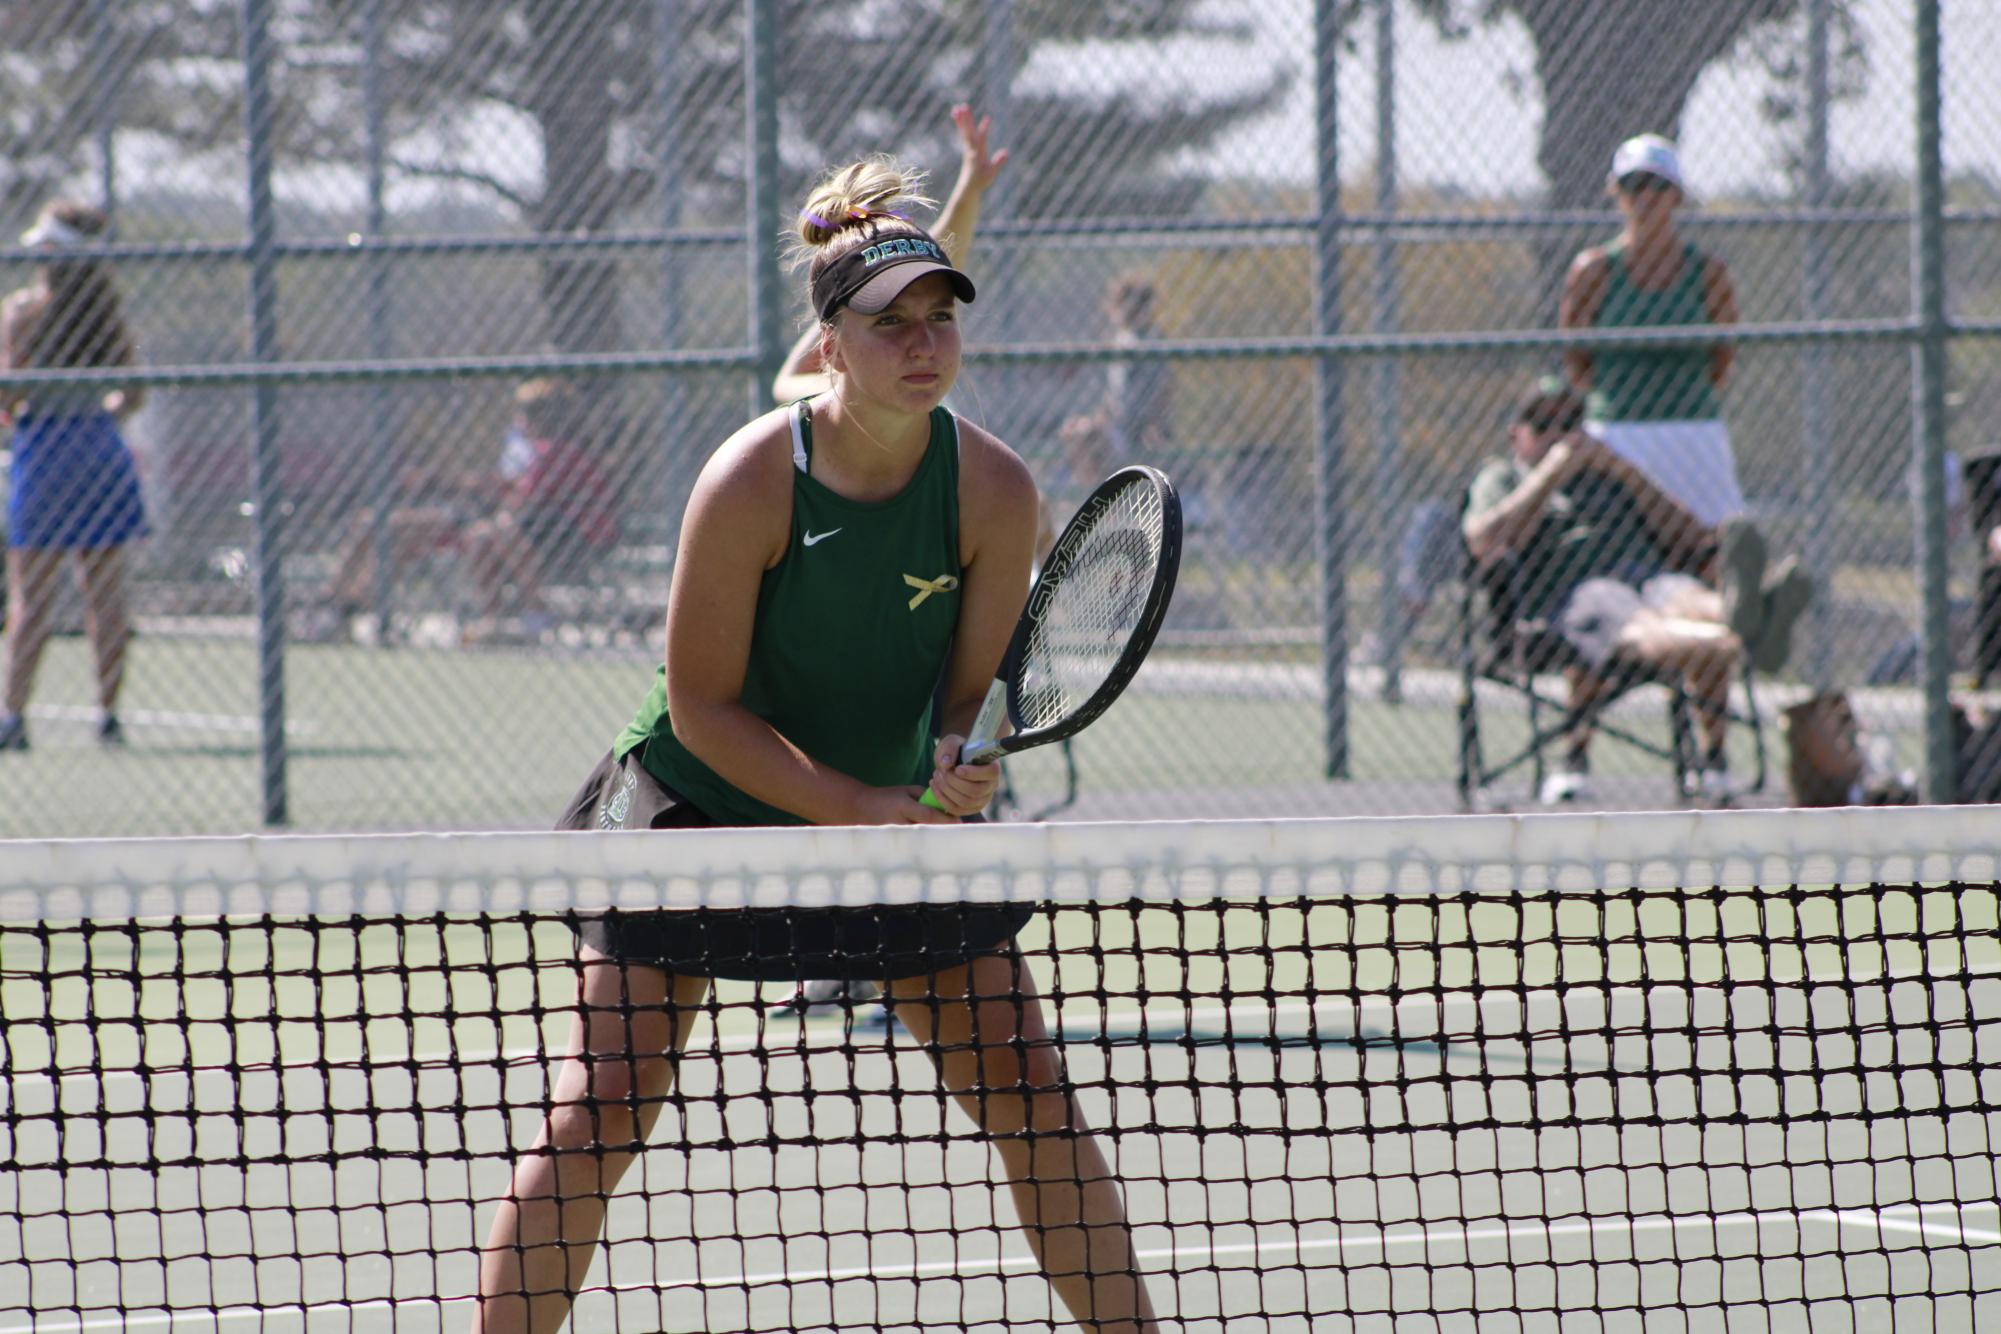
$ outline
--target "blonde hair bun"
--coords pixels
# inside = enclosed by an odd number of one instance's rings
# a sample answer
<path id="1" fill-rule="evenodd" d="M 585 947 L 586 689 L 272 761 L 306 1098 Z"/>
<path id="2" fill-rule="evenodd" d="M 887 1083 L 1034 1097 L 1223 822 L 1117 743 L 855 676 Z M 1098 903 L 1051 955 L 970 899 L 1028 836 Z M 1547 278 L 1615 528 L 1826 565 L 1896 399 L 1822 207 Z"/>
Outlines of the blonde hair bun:
<path id="1" fill-rule="evenodd" d="M 830 244 L 844 232 L 865 227 L 881 219 L 932 207 L 933 201 L 920 192 L 925 175 L 884 155 L 874 155 L 830 172 L 816 183 L 798 217 L 797 232 L 801 249 L 809 251 Z"/>

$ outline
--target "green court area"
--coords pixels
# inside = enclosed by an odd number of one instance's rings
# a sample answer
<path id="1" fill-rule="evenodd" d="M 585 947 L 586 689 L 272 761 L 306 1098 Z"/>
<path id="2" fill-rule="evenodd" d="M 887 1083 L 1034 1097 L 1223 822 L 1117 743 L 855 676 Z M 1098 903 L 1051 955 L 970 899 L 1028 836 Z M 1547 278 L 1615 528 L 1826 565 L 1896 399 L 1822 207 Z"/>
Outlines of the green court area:
<path id="1" fill-rule="evenodd" d="M 1046 995 L 1079 998 L 1080 1013 L 1137 1025 L 1155 996 L 1171 1009 L 1295 998 L 1507 994 L 1572 985 L 1792 985 L 1817 979 L 1860 980 L 2001 974 L 2001 890 L 1991 887 L 1832 887 L 1506 897 L 1459 895 L 1333 900 L 1289 898 L 1281 884 L 1266 897 L 1193 900 L 1186 906 L 1070 908 L 1041 912 L 1020 938 Z M 9 1068 L 15 1071 L 203 1067 L 421 1060 L 421 1053 L 524 1051 L 564 1044 L 577 978 L 575 939 L 563 920 L 445 916 L 408 920 L 257 917 L 167 923 L 51 923 L 0 928 L 0 1009 L 7 1016 Z M 744 1038 L 790 992 L 724 980 L 710 1014 L 722 1040 Z"/>
<path id="2" fill-rule="evenodd" d="M 639 702 L 650 681 L 646 663 L 582 653 L 480 652 L 328 645 L 292 647 L 284 656 L 286 782 L 291 829 L 347 829 L 547 827 Z M 129 742 L 122 751 L 100 751 L 95 742 L 85 644 L 74 638 L 52 644 L 29 717 L 34 749 L 6 756 L 0 776 L 0 836 L 94 836 L 254 832 L 261 826 L 264 794 L 259 678 L 254 645 L 242 639 L 175 638 L 155 634 L 136 644 L 121 709 Z"/>
<path id="3" fill-rule="evenodd" d="M 1738 1309 L 1773 1331 L 1816 1329 L 1837 1312 L 1865 1327 L 1954 1322 L 2001 1253 L 1985 1061 L 2001 1009 L 2001 897 L 1992 886 L 1290 900 L 1279 884 L 1270 899 L 1064 908 L 1033 923 L 1021 942 L 1063 1033 L 1070 1076 L 1124 1183 L 1141 1265 L 1179 1327 L 1220 1333 L 1242 1319 L 1293 1331 L 1438 1315 L 1553 1321 L 1588 1311 L 1596 1329 L 1639 1331 L 1664 1316 Z M 0 1237 L 0 1273 L 27 1280 L 0 1299 L 0 1334 L 70 1334 L 121 1327 L 212 1329 L 218 1308 L 272 1330 L 462 1328 L 480 1239 L 518 1147 L 532 1139 L 569 1023 L 575 953 L 562 923 L 521 919 L 303 922 L 261 918 L 0 934 L 0 1008 L 7 1016 L 0 1202 L 21 1224 Z M 778 989 L 723 983 L 692 1036 L 675 1098 L 618 1198 L 576 1317 L 581 1329 L 983 1328 L 1057 1318 L 1009 1212 L 991 1151 L 943 1095 L 925 1054 L 866 1003 L 799 1021 Z"/>
<path id="4" fill-rule="evenodd" d="M 285 783 L 290 828 L 301 830 L 546 828 L 646 692 L 654 665 L 640 653 L 539 647 L 485 650 L 330 645 L 294 647 L 284 655 Z M 1365 813 L 1439 813 L 1456 810 L 1454 676 L 1435 669 L 1408 669 L 1402 705 L 1384 703 L 1368 668 L 1353 672 L 1348 700 L 1349 778 L 1328 781 L 1318 668 L 1294 655 L 1256 650 L 1191 652 L 1159 649 L 1125 698 L 1074 743 L 1080 793 L 1072 818 L 1178 818 Z M 256 652 L 249 641 L 153 635 L 135 648 L 123 710 L 130 745 L 112 753 L 96 747 L 83 641 L 62 638 L 51 647 L 30 719 L 35 749 L 0 757 L 0 838 L 226 833 L 259 829 L 265 789 Z M 1662 762 L 1606 742 L 1595 748 L 1596 773 L 1625 794 L 1620 804 L 1673 804 L 1671 781 Z M 1049 747 L 1009 763 L 1021 811 L 1039 811 L 1063 795 L 1064 756 Z M 1490 746 L 1503 746 L 1521 731 L 1521 713 L 1496 705 L 1482 715 Z M 1643 695 L 1626 712 L 1632 727 L 1665 738 L 1664 707 Z M 1732 765 L 1748 774 L 1751 754 L 1740 737 Z"/>

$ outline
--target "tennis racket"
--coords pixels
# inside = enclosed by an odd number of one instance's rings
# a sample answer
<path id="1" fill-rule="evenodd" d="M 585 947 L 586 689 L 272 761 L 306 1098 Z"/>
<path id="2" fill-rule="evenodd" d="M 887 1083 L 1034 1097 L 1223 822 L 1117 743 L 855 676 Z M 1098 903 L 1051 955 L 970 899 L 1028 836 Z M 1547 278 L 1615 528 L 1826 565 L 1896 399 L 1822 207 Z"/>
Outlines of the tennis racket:
<path id="1" fill-rule="evenodd" d="M 1101 716 L 1129 683 L 1152 646 L 1171 597 L 1181 554 L 1180 502 L 1166 474 L 1142 465 L 1123 468 L 1101 483 L 1070 520 L 1048 554 L 962 751 L 961 763 L 992 763 L 1011 753 L 1070 738 Z M 921 800 L 935 808 L 940 805 L 928 788 Z"/>

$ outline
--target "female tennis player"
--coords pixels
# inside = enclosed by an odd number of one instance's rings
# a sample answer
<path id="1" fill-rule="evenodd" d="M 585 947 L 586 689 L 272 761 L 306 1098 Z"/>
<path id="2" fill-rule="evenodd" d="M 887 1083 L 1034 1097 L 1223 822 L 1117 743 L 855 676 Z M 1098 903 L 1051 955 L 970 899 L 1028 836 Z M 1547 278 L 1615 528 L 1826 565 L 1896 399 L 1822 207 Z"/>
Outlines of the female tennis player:
<path id="1" fill-rule="evenodd" d="M 878 157 L 831 172 L 811 194 L 798 224 L 830 390 L 756 419 L 726 440 L 703 468 L 688 504 L 667 610 L 665 663 L 637 715 L 573 801 L 562 828 L 672 829 L 728 825 L 948 823 L 980 813 L 996 792 L 997 768 L 957 763 L 962 740 L 996 671 L 1028 589 L 1037 495 L 1024 463 L 1000 441 L 941 407 L 961 365 L 958 308 L 976 289 L 931 235 L 899 214 L 923 201 L 916 176 Z M 646 1141 L 713 977 L 774 980 L 868 975 L 885 981 L 891 1011 L 934 1058 L 942 1084 L 991 1139 L 1010 1181 L 1023 1232 L 1073 1319 L 1088 1330 L 1154 1330 L 1152 1306 L 1136 1265 L 1119 1185 L 1084 1121 L 1015 938 L 1029 911 L 1015 906 L 922 906 L 604 915 L 581 927 L 580 999 L 569 1055 L 553 1076 L 549 1113 L 497 1213 L 482 1256 L 477 1331 L 554 1331 L 563 1324 L 601 1234 L 607 1198 Z M 933 746 L 932 694 L 942 674 L 944 711 Z M 927 781 L 942 810 L 920 802 Z"/>

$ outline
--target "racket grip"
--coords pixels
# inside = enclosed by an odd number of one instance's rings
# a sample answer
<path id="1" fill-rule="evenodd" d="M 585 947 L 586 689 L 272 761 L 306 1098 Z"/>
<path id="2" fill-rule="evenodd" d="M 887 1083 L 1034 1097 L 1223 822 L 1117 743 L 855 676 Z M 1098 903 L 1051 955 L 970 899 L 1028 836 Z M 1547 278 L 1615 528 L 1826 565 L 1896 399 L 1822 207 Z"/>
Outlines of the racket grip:
<path id="1" fill-rule="evenodd" d="M 993 742 L 971 741 L 962 748 L 960 763 L 989 764 L 998 762 L 1002 756 L 1001 748 Z M 920 803 L 942 812 L 945 808 L 928 785 L 920 798 Z"/>

